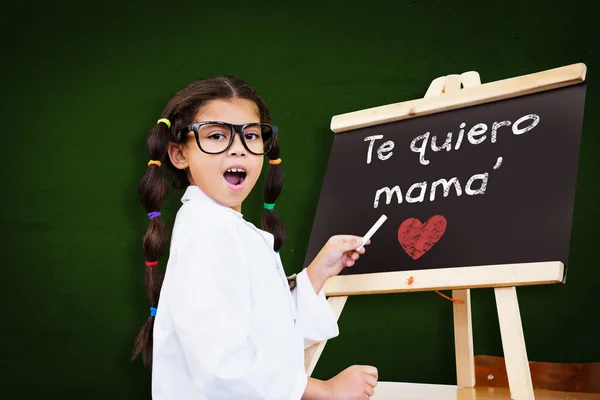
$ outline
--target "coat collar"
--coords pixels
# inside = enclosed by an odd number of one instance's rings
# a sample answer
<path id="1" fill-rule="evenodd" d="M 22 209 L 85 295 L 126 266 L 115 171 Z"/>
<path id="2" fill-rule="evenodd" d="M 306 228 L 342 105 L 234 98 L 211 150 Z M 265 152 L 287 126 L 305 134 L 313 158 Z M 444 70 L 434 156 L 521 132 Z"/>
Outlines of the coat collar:
<path id="1" fill-rule="evenodd" d="M 256 227 L 254 224 L 245 220 L 242 214 L 230 208 L 219 203 L 204 193 L 198 186 L 190 185 L 186 190 L 181 200 L 184 204 L 189 201 L 194 200 L 202 203 L 202 205 L 223 212 L 229 212 L 240 218 L 243 223 L 258 233 L 264 238 L 271 249 L 273 248 L 274 238 L 272 234 Z"/>
<path id="2" fill-rule="evenodd" d="M 186 204 L 185 203 L 191 200 L 196 200 L 201 202 L 205 205 L 209 207 L 213 207 L 216 209 L 220 209 L 224 211 L 230 212 L 239 217 L 242 218 L 244 215 L 216 201 L 204 193 L 199 187 L 194 185 L 189 185 L 181 199 L 182 203 Z"/>

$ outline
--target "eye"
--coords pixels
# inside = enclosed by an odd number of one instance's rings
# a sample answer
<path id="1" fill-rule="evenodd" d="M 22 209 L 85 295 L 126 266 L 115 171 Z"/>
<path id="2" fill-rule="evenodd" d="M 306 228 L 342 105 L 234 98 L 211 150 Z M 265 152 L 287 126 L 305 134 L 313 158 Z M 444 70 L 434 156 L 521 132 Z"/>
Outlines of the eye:
<path id="1" fill-rule="evenodd" d="M 226 138 L 224 134 L 220 133 L 214 133 L 210 135 L 209 134 L 208 138 L 214 140 L 222 140 Z"/>
<path id="2" fill-rule="evenodd" d="M 258 140 L 262 137 L 260 128 L 251 126 L 252 127 L 247 127 L 244 131 L 244 135 L 245 139 L 251 141 Z"/>
<path id="3" fill-rule="evenodd" d="M 227 140 L 229 139 L 230 131 L 227 127 L 220 124 L 207 124 L 205 125 L 201 125 L 198 130 L 198 134 L 203 140 L 218 141 Z"/>

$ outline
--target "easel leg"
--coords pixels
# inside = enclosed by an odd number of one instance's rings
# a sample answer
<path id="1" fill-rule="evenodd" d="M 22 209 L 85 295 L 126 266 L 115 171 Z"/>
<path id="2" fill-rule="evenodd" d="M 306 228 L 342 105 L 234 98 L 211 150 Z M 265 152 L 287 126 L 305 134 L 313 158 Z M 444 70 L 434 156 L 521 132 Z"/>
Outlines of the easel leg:
<path id="1" fill-rule="evenodd" d="M 460 387 L 471 388 L 475 386 L 475 372 L 471 313 L 470 289 L 464 289 L 462 290 L 452 290 L 452 296 L 454 299 L 461 300 L 462 304 L 453 304 L 454 320 L 455 350 L 456 358 L 457 384 Z"/>
<path id="2" fill-rule="evenodd" d="M 311 376 L 316 364 L 322 353 L 327 342 L 327 340 L 316 343 L 304 351 L 305 369 L 307 376 Z M 349 296 L 336 296 L 334 297 L 330 297 L 327 299 L 329 304 L 336 319 L 338 321 L 342 311 L 348 297 Z"/>
<path id="3" fill-rule="evenodd" d="M 453 290 L 452 298 L 462 300 L 462 304 L 453 304 L 454 320 L 455 350 L 456 360 L 457 384 L 460 387 L 471 388 L 475 386 L 475 373 L 471 311 L 470 292 L 469 288 L 460 290 Z M 442 93 L 449 93 L 461 90 L 461 84 L 465 87 L 475 86 L 480 84 L 479 74 L 475 72 L 460 75 L 454 74 L 438 78 L 432 81 L 424 97 L 430 97 L 438 95 Z"/>
<path id="4" fill-rule="evenodd" d="M 525 343 L 516 290 L 516 287 L 494 288 L 496 300 L 504 354 L 511 398 L 515 400 L 530 400 L 534 399 L 534 394 Z"/>

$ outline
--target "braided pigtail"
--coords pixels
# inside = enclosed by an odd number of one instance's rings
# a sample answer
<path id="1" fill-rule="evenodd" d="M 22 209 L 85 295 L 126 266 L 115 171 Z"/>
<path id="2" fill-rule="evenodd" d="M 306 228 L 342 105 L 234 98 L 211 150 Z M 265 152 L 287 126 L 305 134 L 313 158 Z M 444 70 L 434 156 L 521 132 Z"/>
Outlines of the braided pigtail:
<path id="1" fill-rule="evenodd" d="M 135 344 L 132 360 L 134 360 L 141 352 L 144 366 L 150 368 L 152 364 L 152 352 L 154 319 L 164 276 L 164 272 L 156 266 L 168 243 L 168 236 L 166 227 L 161 217 L 160 209 L 167 195 L 168 187 L 167 182 L 160 167 L 168 161 L 167 149 L 170 136 L 170 122 L 166 119 L 161 119 L 149 132 L 147 143 L 150 159 L 147 170 L 141 180 L 139 187 L 139 196 L 142 204 L 148 214 L 150 221 L 142 241 L 143 250 L 146 258 L 145 287 L 150 303 L 150 315 L 140 331 Z"/>
<path id="2" fill-rule="evenodd" d="M 272 147 L 267 154 L 270 166 L 267 176 L 264 189 L 265 210 L 262 219 L 262 229 L 271 233 L 274 237 L 274 251 L 278 251 L 283 245 L 285 241 L 285 226 L 274 210 L 275 203 L 282 190 L 284 181 L 281 164 L 279 144 L 277 137 L 275 136 Z"/>

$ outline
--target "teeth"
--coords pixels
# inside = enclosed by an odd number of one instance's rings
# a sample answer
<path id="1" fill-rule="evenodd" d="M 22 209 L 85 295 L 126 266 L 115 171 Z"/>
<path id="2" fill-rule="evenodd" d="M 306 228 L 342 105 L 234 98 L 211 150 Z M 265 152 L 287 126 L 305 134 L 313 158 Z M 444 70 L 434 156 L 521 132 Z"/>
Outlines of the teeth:
<path id="1" fill-rule="evenodd" d="M 240 173 L 244 173 L 246 172 L 242 169 L 235 168 L 231 168 L 227 170 L 227 172 Z"/>

